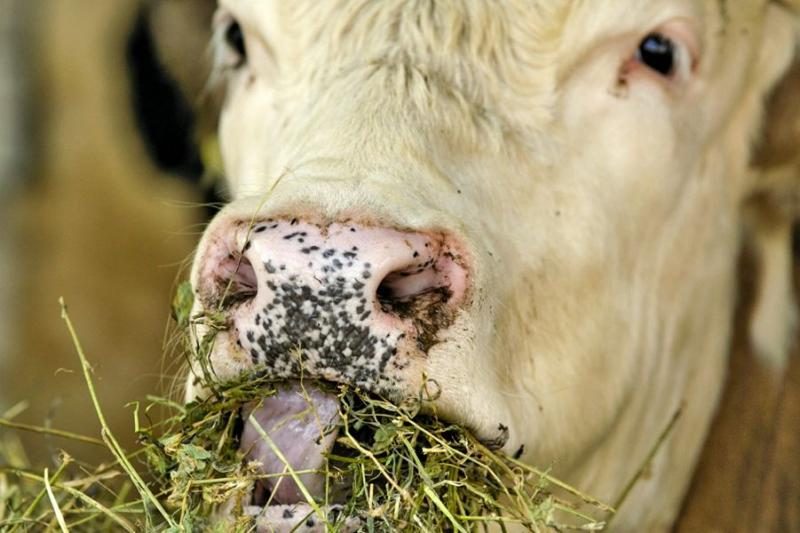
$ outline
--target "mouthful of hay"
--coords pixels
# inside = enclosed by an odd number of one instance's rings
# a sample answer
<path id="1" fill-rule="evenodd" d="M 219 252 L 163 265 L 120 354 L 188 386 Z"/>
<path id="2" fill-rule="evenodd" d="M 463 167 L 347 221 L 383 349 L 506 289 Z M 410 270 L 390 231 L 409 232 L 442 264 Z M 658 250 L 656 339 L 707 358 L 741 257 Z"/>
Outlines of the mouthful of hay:
<path id="1" fill-rule="evenodd" d="M 188 405 L 181 424 L 153 443 L 150 463 L 162 465 L 161 473 L 172 504 L 197 524 L 218 522 L 237 529 L 268 532 L 383 531 L 472 531 L 493 525 L 501 530 L 602 529 L 610 508 L 535 469 L 490 450 L 465 429 L 419 413 L 425 398 L 400 406 L 344 385 L 298 381 L 279 383 L 253 376 L 234 383 L 221 384 L 209 398 Z"/>
<path id="2" fill-rule="evenodd" d="M 203 385 L 208 395 L 187 405 L 161 433 L 142 431 L 150 462 L 171 507 L 179 514 L 178 523 L 204 527 L 216 523 L 225 529 L 267 532 L 435 531 L 508 530 L 600 530 L 614 510 L 537 469 L 491 450 L 465 428 L 438 419 L 432 406 L 437 385 L 428 381 L 417 396 L 399 405 L 348 385 L 306 380 L 276 381 L 264 372 L 245 375 L 232 382 L 219 383 L 207 367 L 201 364 Z M 209 350 L 216 328 L 212 326 L 194 348 L 195 356 L 202 359 Z M 188 326 L 190 301 L 175 310 L 178 325 Z"/>
<path id="3" fill-rule="evenodd" d="M 103 431 L 100 439 L 44 428 L 35 431 L 106 447 L 111 456 L 96 466 L 76 461 L 65 451 L 55 472 L 20 466 L 17 455 L 0 441 L 0 528 L 49 523 L 48 530 L 60 526 L 62 531 L 217 531 L 257 532 L 532 531 L 601 530 L 613 516 L 614 510 L 543 472 L 490 449 L 465 428 L 435 417 L 436 384 L 428 380 L 415 398 L 396 404 L 351 386 L 303 379 L 277 381 L 263 373 L 252 373 L 221 382 L 206 364 L 197 377 L 207 394 L 185 405 L 152 395 L 147 402 L 132 404 L 139 445 L 135 450 L 123 450 L 106 423 L 93 383 L 92 370 L 62 301 L 62 312 L 79 356 L 88 391 Z M 210 317 L 190 317 L 191 288 L 180 290 L 174 312 L 178 327 L 185 332 L 193 321 Z M 214 337 L 211 332 L 188 353 L 189 357 L 202 357 Z M 18 428 L 33 428 L 24 424 L 10 424 Z"/>

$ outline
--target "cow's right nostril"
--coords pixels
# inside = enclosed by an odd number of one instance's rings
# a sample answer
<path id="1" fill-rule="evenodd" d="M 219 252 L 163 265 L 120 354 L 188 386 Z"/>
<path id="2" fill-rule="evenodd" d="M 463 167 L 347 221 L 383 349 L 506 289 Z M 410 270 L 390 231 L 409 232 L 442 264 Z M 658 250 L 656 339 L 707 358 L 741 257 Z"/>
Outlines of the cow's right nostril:
<path id="1" fill-rule="evenodd" d="M 226 308 L 234 304 L 249 300 L 256 296 L 258 289 L 258 281 L 255 269 L 251 260 L 243 253 L 234 250 L 219 260 L 214 269 L 212 274 L 219 295 L 218 302 L 219 307 Z"/>

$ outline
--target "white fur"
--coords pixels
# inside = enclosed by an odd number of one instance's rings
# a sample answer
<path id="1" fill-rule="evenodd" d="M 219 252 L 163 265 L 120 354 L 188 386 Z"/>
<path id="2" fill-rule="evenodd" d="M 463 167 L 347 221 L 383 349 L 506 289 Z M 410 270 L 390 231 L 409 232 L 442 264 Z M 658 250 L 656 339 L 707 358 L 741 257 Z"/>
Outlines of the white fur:
<path id="1" fill-rule="evenodd" d="M 439 412 L 490 436 L 500 422 L 510 427 L 509 454 L 524 445 L 523 459 L 547 467 L 593 495 L 612 503 L 649 452 L 656 437 L 679 406 L 685 407 L 680 421 L 613 522 L 616 531 L 668 531 L 679 507 L 723 384 L 735 296 L 735 267 L 742 221 L 741 204 L 755 186 L 747 170 L 751 140 L 758 128 L 764 96 L 788 64 L 785 57 L 761 52 L 793 47 L 792 14 L 761 1 L 674 0 L 508 1 L 459 0 L 313 1 L 223 0 L 223 8 L 245 26 L 249 60 L 244 68 L 228 73 L 228 93 L 219 133 L 234 202 L 210 226 L 197 257 L 202 262 L 213 232 L 233 220 L 290 213 L 329 221 L 349 217 L 410 229 L 442 228 L 459 236 L 472 250 L 473 299 L 442 339 L 413 370 L 436 380 L 442 388 Z M 701 54 L 695 70 L 685 64 L 685 81 L 667 85 L 646 70 L 620 73 L 644 35 L 663 26 L 693 35 Z M 233 347 L 214 354 L 214 365 L 228 373 L 248 367 Z M 767 263 L 786 261 L 771 247 Z"/>

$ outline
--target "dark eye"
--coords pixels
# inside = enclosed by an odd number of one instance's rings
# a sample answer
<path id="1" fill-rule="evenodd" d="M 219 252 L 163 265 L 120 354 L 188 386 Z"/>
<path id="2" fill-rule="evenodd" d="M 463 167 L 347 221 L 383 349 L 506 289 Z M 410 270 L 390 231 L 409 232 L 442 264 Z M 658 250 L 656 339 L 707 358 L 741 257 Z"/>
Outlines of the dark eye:
<path id="1" fill-rule="evenodd" d="M 671 76 L 674 72 L 676 67 L 676 54 L 675 45 L 673 41 L 661 34 L 653 33 L 646 36 L 639 45 L 637 56 L 639 61 L 653 70 L 667 77 Z"/>
<path id="2" fill-rule="evenodd" d="M 225 40 L 228 45 L 238 56 L 238 61 L 236 66 L 238 66 L 245 62 L 247 58 L 247 54 L 244 36 L 242 29 L 239 23 L 235 21 L 232 21 L 225 31 Z"/>

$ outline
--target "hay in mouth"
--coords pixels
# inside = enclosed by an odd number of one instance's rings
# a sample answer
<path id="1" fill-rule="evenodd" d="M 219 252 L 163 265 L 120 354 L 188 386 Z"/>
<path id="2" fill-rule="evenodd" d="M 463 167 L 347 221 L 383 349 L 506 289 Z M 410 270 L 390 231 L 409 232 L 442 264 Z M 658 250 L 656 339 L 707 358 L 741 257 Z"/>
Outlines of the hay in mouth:
<path id="1" fill-rule="evenodd" d="M 380 396 L 346 385 L 305 381 L 290 383 L 273 381 L 266 375 L 258 377 L 258 371 L 230 383 L 217 383 L 207 364 L 216 332 L 223 327 L 207 316 L 193 319 L 205 326 L 206 333 L 199 339 L 195 332 L 193 354 L 199 360 L 200 382 L 213 396 L 224 398 L 236 390 L 238 423 L 223 426 L 238 428 L 221 439 L 238 448 L 255 473 L 247 493 L 229 496 L 226 506 L 227 519 L 239 522 L 245 517 L 254 517 L 258 531 L 349 531 L 363 528 L 368 531 L 469 531 L 492 523 L 504 528 L 515 523 L 535 532 L 546 528 L 600 530 L 613 509 L 540 471 L 515 459 L 492 451 L 466 428 L 437 419 L 430 390 L 438 390 L 436 383 L 426 382 L 417 396 L 397 405 Z M 302 362 L 302 352 L 292 356 Z"/>
<path id="2" fill-rule="evenodd" d="M 251 376 L 218 386 L 217 395 L 188 405 L 179 427 L 158 438 L 149 438 L 151 465 L 156 466 L 172 506 L 195 518 L 212 517 L 220 504 L 224 510 L 216 518 L 263 531 L 469 531 L 488 524 L 521 525 L 533 531 L 555 528 L 601 529 L 609 508 L 543 473 L 512 458 L 491 451 L 466 429 L 420 413 L 424 399 L 400 406 L 348 386 L 307 382 L 289 384 Z M 326 461 L 311 469 L 291 464 L 292 442 L 281 430 L 257 420 L 255 405 L 284 393 L 329 394 L 338 400 L 337 427 L 325 427 L 320 435 L 333 444 L 324 451 Z M 258 454 L 252 454 L 253 440 L 244 443 L 242 428 L 253 422 L 264 445 Z M 265 460 L 265 450 L 282 448 L 277 455 Z M 295 410 L 280 422 L 307 415 Z M 310 443 L 297 442 L 293 445 L 306 449 Z M 263 469 L 263 462 L 271 462 L 271 468 Z"/>
<path id="3" fill-rule="evenodd" d="M 400 405 L 349 386 L 310 381 L 278 382 L 255 372 L 224 383 L 215 379 L 201 360 L 199 378 L 210 394 L 185 405 L 153 396 L 134 411 L 140 446 L 130 453 L 120 447 L 105 424 L 90 369 L 65 312 L 83 367 L 87 385 L 103 429 L 102 440 L 39 428 L 42 433 L 105 445 L 113 457 L 102 465 L 78 465 L 65 454 L 60 467 L 51 472 L 15 464 L 12 447 L 0 445 L 0 528 L 23 529 L 35 524 L 64 530 L 101 531 L 112 529 L 131 531 L 352 531 L 471 531 L 494 525 L 503 529 L 515 525 L 531 530 L 601 530 L 614 510 L 539 470 L 491 450 L 466 429 L 436 418 L 427 407 L 432 398 L 425 392 Z M 189 317 L 190 298 L 185 298 L 174 314 L 180 327 L 186 329 L 191 321 L 203 320 L 209 332 L 193 356 L 201 357 L 211 344 L 217 321 L 212 317 Z M 278 414 L 284 394 L 298 394 L 308 401 Z M 312 435 L 313 443 L 292 440 L 291 421 L 297 431 Z M 335 407 L 335 414 L 315 410 L 322 404 Z M 304 458 L 293 464 L 293 453 L 299 449 Z M 160 408 L 166 416 L 150 420 Z M 316 436 L 307 429 L 316 425 Z M 314 459 L 319 451 L 325 460 Z"/>

